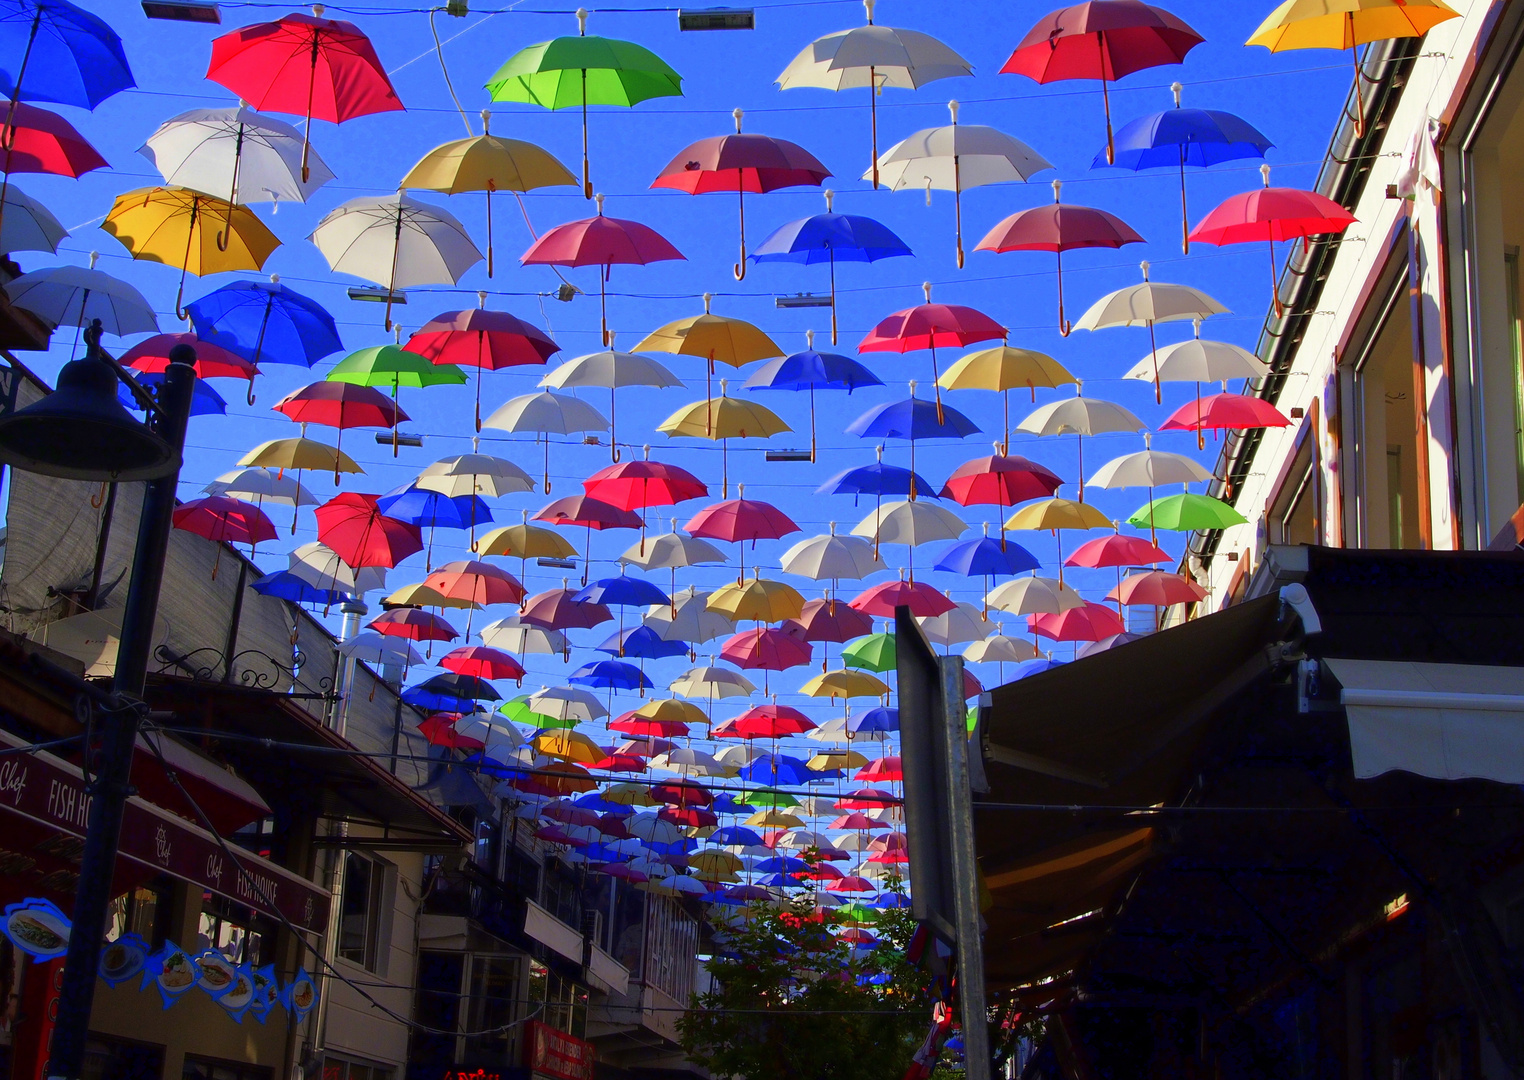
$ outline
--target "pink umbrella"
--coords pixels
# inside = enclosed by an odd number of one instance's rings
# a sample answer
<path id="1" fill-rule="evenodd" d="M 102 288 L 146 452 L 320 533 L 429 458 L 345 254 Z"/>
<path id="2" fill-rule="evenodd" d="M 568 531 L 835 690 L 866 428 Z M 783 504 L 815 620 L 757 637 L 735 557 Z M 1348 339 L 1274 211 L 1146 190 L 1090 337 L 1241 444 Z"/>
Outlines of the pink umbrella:
<path id="1" fill-rule="evenodd" d="M 549 629 L 562 630 L 570 628 L 587 629 L 613 619 L 612 611 L 602 604 L 571 599 L 577 591 L 562 587 L 531 596 L 525 602 L 519 617 L 521 621 Z"/>
<path id="2" fill-rule="evenodd" d="M 461 635 L 444 619 L 418 608 L 399 608 L 389 609 L 366 625 L 367 627 L 387 636 L 396 636 L 415 641 L 453 641 Z"/>
<path id="3" fill-rule="evenodd" d="M 1125 605 L 1143 605 L 1166 606 L 1200 601 L 1206 597 L 1206 590 L 1195 582 L 1181 575 L 1154 570 L 1124 578 L 1119 585 L 1110 592 L 1107 597 Z"/>
<path id="4" fill-rule="evenodd" d="M 1007 330 L 984 313 L 966 306 L 931 303 L 931 282 L 922 285 L 925 299 L 923 304 L 891 314 L 877 324 L 858 346 L 858 352 L 883 351 L 901 353 L 928 349 L 932 352 L 933 372 L 939 425 L 943 422 L 936 348 L 941 347 L 962 347 L 985 340 L 1004 339 Z"/>
<path id="5" fill-rule="evenodd" d="M 1032 633 L 1056 641 L 1096 641 L 1126 631 L 1119 616 L 1109 608 L 1096 603 L 1087 601 L 1084 606 L 1057 613 L 1027 615 L 1029 628 Z"/>
<path id="6" fill-rule="evenodd" d="M 758 539 L 776 539 L 801 530 L 790 517 L 770 503 L 744 499 L 744 484 L 738 488 L 739 498 L 711 505 L 700 510 L 685 524 L 685 530 L 693 537 L 724 540 L 737 543 L 740 554 L 738 580 L 744 580 L 744 542 L 750 540 L 754 549 Z"/>
<path id="7" fill-rule="evenodd" d="M 744 630 L 727 639 L 720 652 L 720 658 L 731 662 L 744 669 L 759 669 L 766 673 L 774 670 L 781 671 L 811 663 L 813 647 L 807 642 L 802 641 L 783 630 L 759 627 L 753 630 Z M 740 734 L 744 729 L 736 723 L 731 728 Z M 764 693 L 768 690 L 765 676 Z"/>
<path id="8" fill-rule="evenodd" d="M 803 641 L 844 643 L 872 632 L 873 623 L 870 616 L 845 603 L 837 603 L 835 599 L 819 599 L 806 602 L 797 622 L 801 628 Z"/>
<path id="9" fill-rule="evenodd" d="M 325 380 L 313 383 L 293 391 L 272 407 L 294 421 L 304 424 L 315 423 L 336 428 L 338 432 L 335 450 L 341 448 L 343 429 L 358 427 L 393 428 L 411 418 L 390 398 L 370 386 Z M 334 484 L 339 482 L 338 464 L 340 459 L 336 452 Z"/>
<path id="10" fill-rule="evenodd" d="M 1117 533 L 1088 541 L 1075 550 L 1065 561 L 1064 566 L 1092 568 L 1147 565 L 1169 561 L 1171 556 L 1145 538 Z"/>
<path id="11" fill-rule="evenodd" d="M 837 808 L 845 810 L 873 810 L 897 804 L 900 800 L 889 791 L 879 788 L 864 788 L 855 790 L 837 801 Z"/>
<path id="12" fill-rule="evenodd" d="M 645 521 L 641 515 L 586 495 L 574 495 L 555 500 L 534 515 L 534 520 L 546 521 L 558 526 L 583 526 L 588 530 L 584 562 L 583 584 L 587 582 L 587 571 L 590 561 L 590 531 L 617 528 L 645 528 Z"/>
<path id="13" fill-rule="evenodd" d="M 906 581 L 893 581 L 871 587 L 852 600 L 849 606 L 864 614 L 889 618 L 894 616 L 896 606 L 908 606 L 912 615 L 919 617 L 937 616 L 957 607 L 945 594 L 924 582 Z"/>
<path id="14" fill-rule="evenodd" d="M 600 292 L 602 343 L 606 348 L 610 341 L 606 313 L 606 286 L 612 264 L 645 265 L 655 261 L 684 260 L 685 256 L 653 229 L 635 221 L 605 217 L 603 213 L 604 195 L 596 195 L 598 216 L 557 226 L 544 234 L 520 257 L 523 265 L 600 266 Z"/>
<path id="15" fill-rule="evenodd" d="M 537 327 L 506 312 L 490 311 L 480 308 L 446 312 L 435 317 L 411 335 L 403 349 L 425 357 L 435 364 L 477 367 L 480 371 L 476 381 L 476 430 L 481 430 L 480 406 L 481 372 L 525 365 L 542 365 L 561 348 Z M 484 304 L 486 293 L 479 294 Z"/>
<path id="16" fill-rule="evenodd" d="M 1243 429 L 1290 426 L 1291 421 L 1268 401 L 1254 396 L 1223 393 L 1189 402 L 1177 410 L 1159 427 L 1160 431 L 1199 431 L 1209 429 Z"/>
<path id="17" fill-rule="evenodd" d="M 1105 211 L 1085 206 L 1063 205 L 1060 201 L 1062 182 L 1054 180 L 1054 203 L 1021 211 L 999 221 L 974 249 L 999 253 L 1021 250 L 1053 251 L 1057 259 L 1058 320 L 1060 333 L 1067 337 L 1071 327 L 1065 318 L 1062 281 L 1062 253 L 1067 250 L 1090 248 L 1115 248 L 1145 240 L 1119 218 Z"/>
<path id="18" fill-rule="evenodd" d="M 888 782 L 896 782 L 903 779 L 900 756 L 887 756 L 871 762 L 857 771 L 854 775 L 853 780 Z"/>
<path id="19" fill-rule="evenodd" d="M 183 503 L 173 511 L 173 528 L 194 533 L 219 545 L 211 576 L 215 580 L 220 562 L 221 544 L 234 542 L 249 543 L 252 549 L 260 540 L 274 540 L 277 534 L 272 522 L 256 505 L 227 496 L 209 496 Z"/>

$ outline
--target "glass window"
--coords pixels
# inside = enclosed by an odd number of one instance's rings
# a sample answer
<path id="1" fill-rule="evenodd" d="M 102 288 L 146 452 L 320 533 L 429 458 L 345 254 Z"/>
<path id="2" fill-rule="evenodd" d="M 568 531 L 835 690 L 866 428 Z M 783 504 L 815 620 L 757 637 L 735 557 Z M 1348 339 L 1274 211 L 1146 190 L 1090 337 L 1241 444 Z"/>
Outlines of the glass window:
<path id="1" fill-rule="evenodd" d="M 465 1038 L 465 1060 L 474 1062 L 488 1060 L 512 1064 L 514 1030 L 510 1027 L 517 1015 L 516 1009 L 520 992 L 520 959 L 515 956 L 472 954 L 471 959 L 467 1030 L 492 1033 Z"/>
<path id="2" fill-rule="evenodd" d="M 345 1058 L 329 1055 L 324 1058 L 322 1080 L 389 1080 L 394 1071 L 388 1066 L 350 1060 Z"/>
<path id="3" fill-rule="evenodd" d="M 1409 305 L 1405 290 L 1395 289 L 1388 300 L 1388 308 L 1370 346 L 1360 358 L 1354 374 L 1355 404 L 1354 448 L 1358 497 L 1358 545 L 1367 548 L 1415 548 L 1420 546 L 1417 476 L 1417 445 L 1413 396 L 1413 356 Z"/>
<path id="4" fill-rule="evenodd" d="M 616 890 L 612 931 L 613 953 L 616 960 L 629 971 L 632 980 L 638 981 L 643 978 L 642 957 L 645 925 L 646 893 L 640 890 L 620 885 Z"/>
<path id="5" fill-rule="evenodd" d="M 87 1040 L 81 1076 L 82 1080 L 160 1080 L 163 1064 L 163 1047 L 155 1045 L 93 1035 Z"/>
<path id="6" fill-rule="evenodd" d="M 198 926 L 197 952 L 214 947 L 233 963 L 249 963 L 257 967 L 274 959 L 274 937 L 276 930 L 274 922 L 214 893 L 203 893 Z"/>
<path id="7" fill-rule="evenodd" d="M 540 962 L 531 960 L 529 966 L 529 1008 L 538 1012 L 535 1018 L 549 1026 L 579 1038 L 585 1037 L 588 992 L 584 988 Z"/>
<path id="8" fill-rule="evenodd" d="M 182 1070 L 182 1080 L 270 1080 L 272 1073 L 270 1068 L 257 1066 L 246 1063 L 221 1060 L 186 1054 Z"/>
<path id="9" fill-rule="evenodd" d="M 698 941 L 696 920 L 668 898 L 652 897 L 647 923 L 646 960 L 643 981 L 685 1005 L 692 993 Z"/>
<path id="10" fill-rule="evenodd" d="M 383 866 L 356 851 L 345 854 L 345 869 L 341 905 L 338 952 L 340 956 L 371 970 L 376 970 L 379 945 L 379 929 L 382 911 Z"/>
<path id="11" fill-rule="evenodd" d="M 137 933 L 155 949 L 167 938 L 172 886 L 166 881 L 137 886 L 113 900 L 108 907 L 106 940 L 113 941 L 128 933 Z"/>
<path id="12" fill-rule="evenodd" d="M 460 953 L 423 950 L 419 953 L 416 980 L 414 1015 L 419 1024 L 434 1031 L 415 1030 L 410 1041 L 410 1060 L 416 1063 L 433 1064 L 458 1061 L 456 1036 L 437 1033 L 461 1031 L 462 986 L 467 954 Z"/>

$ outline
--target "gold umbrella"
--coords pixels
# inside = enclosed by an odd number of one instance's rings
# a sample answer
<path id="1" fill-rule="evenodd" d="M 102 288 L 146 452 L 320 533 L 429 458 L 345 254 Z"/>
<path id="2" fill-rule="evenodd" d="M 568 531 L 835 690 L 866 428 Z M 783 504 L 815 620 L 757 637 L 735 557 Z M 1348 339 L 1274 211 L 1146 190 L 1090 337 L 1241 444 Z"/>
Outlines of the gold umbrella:
<path id="1" fill-rule="evenodd" d="M 533 741 L 534 748 L 541 754 L 577 764 L 591 764 L 607 757 L 607 751 L 588 736 L 570 729 L 560 729 L 539 735 Z"/>
<path id="2" fill-rule="evenodd" d="M 889 687 L 881 680 L 866 672 L 854 669 L 839 669 L 815 676 L 803 685 L 799 692 L 807 696 L 849 699 L 856 697 L 881 697 L 889 692 Z"/>
<path id="3" fill-rule="evenodd" d="M 118 196 L 101 226 L 127 248 L 134 258 L 178 267 L 182 270 L 175 308 L 177 318 L 187 318 L 181 306 L 186 274 L 201 276 L 227 271 L 258 270 L 280 242 L 250 209 L 187 188 L 170 186 L 140 189 Z"/>
<path id="4" fill-rule="evenodd" d="M 785 355 L 776 343 L 756 326 L 743 320 L 710 314 L 712 294 L 704 293 L 704 315 L 681 319 L 659 328 L 634 346 L 633 352 L 658 352 L 707 358 L 706 401 L 712 401 L 712 381 L 717 361 L 739 368 L 751 362 Z M 706 425 L 713 419 L 706 412 Z"/>
<path id="5" fill-rule="evenodd" d="M 528 192 L 542 187 L 579 186 L 576 177 L 548 151 L 533 143 L 489 135 L 491 111 L 482 109 L 483 134 L 442 144 L 427 153 L 402 179 L 400 187 L 437 191 L 449 194 L 480 191 L 486 193 L 486 216 L 488 237 L 487 272 L 490 279 L 494 272 L 491 194 L 495 191 Z"/>
<path id="6" fill-rule="evenodd" d="M 670 698 L 648 701 L 635 710 L 633 715 L 646 719 L 662 721 L 674 721 L 691 724 L 706 724 L 708 719 L 703 710 L 689 702 Z"/>
<path id="7" fill-rule="evenodd" d="M 576 558 L 576 549 L 567 539 L 554 529 L 528 523 L 528 510 L 522 511 L 525 520 L 519 524 L 495 528 L 482 535 L 472 547 L 478 556 L 517 557 L 521 559 L 521 577 L 527 559 L 532 557 L 562 560 Z"/>
<path id="8" fill-rule="evenodd" d="M 775 434 L 793 430 L 771 410 L 754 402 L 728 398 L 728 380 L 721 380 L 722 398 L 691 403 L 675 412 L 659 425 L 657 430 L 672 436 L 687 436 L 722 441 L 722 498 L 728 497 L 728 438 L 768 438 Z"/>
<path id="9" fill-rule="evenodd" d="M 480 609 L 482 605 L 466 599 L 448 597 L 425 583 L 415 583 L 403 586 L 395 590 L 383 600 L 383 604 L 397 606 L 472 609 Z"/>
<path id="10" fill-rule="evenodd" d="M 1093 506 L 1077 501 L 1061 498 L 1051 498 L 1032 503 L 1016 511 L 1004 524 L 1005 529 L 1014 531 L 1023 530 L 1033 531 L 1051 530 L 1059 543 L 1058 559 L 1060 584 L 1063 579 L 1063 560 L 1060 530 L 1067 529 L 1085 530 L 1100 528 L 1114 529 L 1114 523 Z"/>
<path id="11" fill-rule="evenodd" d="M 749 581 L 727 584 L 711 594 L 706 604 L 708 610 L 718 612 L 734 621 L 751 620 L 763 623 L 777 622 L 800 617 L 805 602 L 803 596 L 787 584 L 757 577 L 754 569 L 754 577 Z"/>
<path id="12" fill-rule="evenodd" d="M 303 437 L 270 440 L 254 448 L 243 456 L 237 464 L 242 467 L 258 467 L 301 470 L 318 469 L 359 474 L 365 472 L 350 456 L 333 446 Z"/>
<path id="13" fill-rule="evenodd" d="M 1003 393 L 1005 434 L 1000 453 L 1009 453 L 1009 390 L 1026 387 L 1035 403 L 1035 388 L 1054 388 L 1067 384 L 1079 385 L 1077 378 L 1055 359 L 1037 351 L 1003 345 L 976 351 L 965 356 L 946 370 L 936 382 L 940 388 L 950 390 L 983 390 Z"/>

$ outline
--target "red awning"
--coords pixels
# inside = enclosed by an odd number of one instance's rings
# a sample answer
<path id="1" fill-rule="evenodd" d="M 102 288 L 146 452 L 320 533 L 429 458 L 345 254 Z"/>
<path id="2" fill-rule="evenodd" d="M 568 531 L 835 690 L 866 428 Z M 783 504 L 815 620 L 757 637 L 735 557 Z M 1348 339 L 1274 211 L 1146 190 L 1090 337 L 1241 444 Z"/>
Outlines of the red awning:
<path id="1" fill-rule="evenodd" d="M 179 742 L 156 733 L 138 735 L 130 781 L 148 801 L 199 824 L 196 806 L 200 808 L 215 829 L 226 835 L 271 815 L 271 808 L 252 786 L 217 763 Z M 173 770 L 178 786 L 166 773 L 166 767 Z M 192 806 L 186 797 L 187 793 L 196 805 Z"/>
<path id="2" fill-rule="evenodd" d="M 163 872 L 272 917 L 288 919 L 297 928 L 319 932 L 326 928 L 330 894 L 297 874 L 235 846 L 236 866 L 213 834 L 136 795 L 128 800 L 123 819 L 116 875 L 119 890 Z M 0 884 L 7 893 L 20 889 L 23 894 L 49 893 L 71 899 L 90 803 L 79 768 L 45 751 L 0 756 Z M 27 742 L 0 729 L 0 748 L 24 748 Z"/>

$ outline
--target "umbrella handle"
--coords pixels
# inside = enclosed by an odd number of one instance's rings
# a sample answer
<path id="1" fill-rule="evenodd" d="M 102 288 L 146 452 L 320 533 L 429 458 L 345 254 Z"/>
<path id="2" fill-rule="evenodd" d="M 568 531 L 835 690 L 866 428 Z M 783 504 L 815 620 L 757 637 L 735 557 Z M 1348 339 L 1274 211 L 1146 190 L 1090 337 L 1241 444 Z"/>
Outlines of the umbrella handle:
<path id="1" fill-rule="evenodd" d="M 747 254 L 745 238 L 744 197 L 744 191 L 738 178 L 739 243 L 740 249 L 740 262 L 733 266 L 733 276 L 736 281 L 741 281 L 745 279 L 747 272 Z"/>

